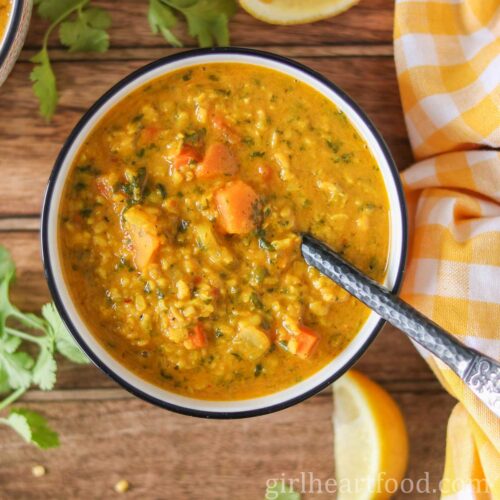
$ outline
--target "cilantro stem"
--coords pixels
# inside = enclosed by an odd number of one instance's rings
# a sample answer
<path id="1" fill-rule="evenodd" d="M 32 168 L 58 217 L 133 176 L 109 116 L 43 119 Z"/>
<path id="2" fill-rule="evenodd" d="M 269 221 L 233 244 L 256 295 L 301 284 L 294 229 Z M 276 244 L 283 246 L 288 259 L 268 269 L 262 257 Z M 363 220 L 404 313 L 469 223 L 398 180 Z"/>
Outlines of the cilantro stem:
<path id="1" fill-rule="evenodd" d="M 17 400 L 20 397 L 26 392 L 27 388 L 22 387 L 20 388 L 19 388 L 13 392 L 2 401 L 0 403 L 0 410 L 4 409 L 6 407 L 10 404 Z M 0 421 L 6 422 L 5 421 L 5 419 L 0 419 Z"/>
<path id="2" fill-rule="evenodd" d="M 5 332 L 9 334 L 17 337 L 37 344 L 40 345 L 44 344 L 44 340 L 43 338 L 34 336 L 29 334 L 9 327 L 5 327 Z"/>
<path id="3" fill-rule="evenodd" d="M 79 10 L 87 4 L 88 4 L 90 0 L 83 0 L 75 5 L 69 8 L 60 15 L 49 27 L 46 31 L 43 39 L 42 50 L 47 51 L 48 41 L 53 30 L 65 19 L 75 11 Z"/>
<path id="4" fill-rule="evenodd" d="M 36 318 L 36 319 L 28 315 L 21 312 L 15 307 L 11 306 L 8 311 L 6 316 L 10 316 L 15 318 L 34 329 L 43 330 L 44 326 L 43 320 Z"/>

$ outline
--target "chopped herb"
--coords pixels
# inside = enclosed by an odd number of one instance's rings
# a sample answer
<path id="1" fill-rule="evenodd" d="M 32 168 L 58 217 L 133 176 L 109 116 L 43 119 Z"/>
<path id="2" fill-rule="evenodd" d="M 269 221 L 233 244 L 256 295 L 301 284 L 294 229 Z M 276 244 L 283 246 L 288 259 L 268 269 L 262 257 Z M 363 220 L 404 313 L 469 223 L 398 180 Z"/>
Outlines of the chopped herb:
<path id="1" fill-rule="evenodd" d="M 150 281 L 146 282 L 145 286 L 144 287 L 144 291 L 146 294 L 150 294 L 152 290 L 151 288 L 151 284 L 148 282 Z"/>
<path id="2" fill-rule="evenodd" d="M 159 299 L 163 299 L 165 296 L 163 292 L 159 289 L 157 289 L 156 292 L 156 294 Z"/>
<path id="3" fill-rule="evenodd" d="M 242 360 L 242 356 L 238 353 L 233 351 L 229 353 L 234 356 L 234 357 L 240 361 Z"/>
<path id="4" fill-rule="evenodd" d="M 261 158 L 265 156 L 265 152 L 261 151 L 253 151 L 250 155 L 251 158 Z"/>
<path id="5" fill-rule="evenodd" d="M 229 97 L 231 95 L 231 91 L 228 89 L 222 89 L 218 88 L 220 89 L 215 89 L 215 90 L 217 93 L 226 97 Z"/>
<path id="6" fill-rule="evenodd" d="M 329 148 L 335 153 L 338 153 L 341 147 L 342 143 L 339 141 L 333 141 L 329 139 L 326 139 L 326 143 Z"/>
<path id="7" fill-rule="evenodd" d="M 167 197 L 167 193 L 166 189 L 164 185 L 160 183 L 156 184 L 156 189 L 162 199 L 165 200 Z"/>
<path id="8" fill-rule="evenodd" d="M 186 232 L 190 224 L 190 221 L 182 219 L 181 219 L 178 225 L 178 232 L 182 233 Z"/>
<path id="9" fill-rule="evenodd" d="M 161 370 L 160 373 L 162 378 L 164 378 L 166 380 L 173 380 L 174 377 L 169 373 L 163 370 Z"/>
<path id="10" fill-rule="evenodd" d="M 217 75 L 213 74 L 209 74 L 208 76 L 209 80 L 214 81 L 219 81 L 219 77 Z"/>
<path id="11" fill-rule="evenodd" d="M 255 233 L 258 239 L 258 244 L 260 248 L 269 251 L 275 251 L 275 249 L 273 245 L 267 241 L 266 237 L 266 233 L 264 229 L 260 228 L 255 231 Z"/>
<path id="12" fill-rule="evenodd" d="M 145 148 L 143 148 L 139 149 L 136 153 L 136 156 L 140 158 L 142 158 L 144 155 L 146 151 Z"/>
<path id="13" fill-rule="evenodd" d="M 254 371 L 254 376 L 256 377 L 260 376 L 263 370 L 263 368 L 262 364 L 258 363 L 259 364 L 256 364 Z"/>
<path id="14" fill-rule="evenodd" d="M 254 139 L 248 136 L 244 136 L 246 137 L 243 137 L 242 141 L 245 145 L 249 146 L 253 146 L 255 142 Z"/>
<path id="15" fill-rule="evenodd" d="M 76 182 L 78 183 L 74 184 L 73 189 L 77 192 L 79 192 L 85 189 L 88 186 L 83 182 Z"/>
<path id="16" fill-rule="evenodd" d="M 138 114 L 136 115 L 132 118 L 132 122 L 135 123 L 137 123 L 141 121 L 144 117 L 144 115 L 142 114 Z"/>
<path id="17" fill-rule="evenodd" d="M 224 337 L 224 335 L 222 331 L 221 332 L 220 328 L 216 328 L 215 331 L 215 336 L 216 338 L 220 338 Z"/>
<path id="18" fill-rule="evenodd" d="M 191 80 L 193 72 L 192 70 L 189 70 L 182 75 L 182 79 L 183 81 L 187 81 Z"/>
<path id="19" fill-rule="evenodd" d="M 258 309 L 263 309 L 264 306 L 259 296 L 254 292 L 252 292 L 250 296 L 250 299 L 253 305 Z"/>
<path id="20" fill-rule="evenodd" d="M 350 163 L 354 155 L 354 153 L 348 152 L 350 153 L 345 153 L 341 155 L 341 161 L 345 163 Z"/>
<path id="21" fill-rule="evenodd" d="M 79 212 L 82 217 L 87 218 L 91 215 L 93 211 L 92 208 L 85 208 L 81 210 Z"/>
<path id="22" fill-rule="evenodd" d="M 204 139 L 206 135 L 206 131 L 205 127 L 195 131 L 187 132 L 184 135 L 184 142 L 192 145 L 196 145 L 202 142 Z"/>

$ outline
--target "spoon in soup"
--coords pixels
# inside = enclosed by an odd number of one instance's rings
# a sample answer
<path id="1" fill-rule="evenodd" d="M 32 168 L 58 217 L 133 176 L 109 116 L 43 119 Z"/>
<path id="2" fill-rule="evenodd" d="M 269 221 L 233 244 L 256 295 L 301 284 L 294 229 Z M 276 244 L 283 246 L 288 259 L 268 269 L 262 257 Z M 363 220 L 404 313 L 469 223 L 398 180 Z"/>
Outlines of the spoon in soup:
<path id="1" fill-rule="evenodd" d="M 366 305 L 391 324 L 405 333 L 414 341 L 437 357 L 456 373 L 481 401 L 496 415 L 500 417 L 500 363 L 463 344 L 438 325 L 381 285 L 367 276 L 322 242 L 305 233 L 302 237 L 301 252 L 307 264 L 314 267 Z"/>

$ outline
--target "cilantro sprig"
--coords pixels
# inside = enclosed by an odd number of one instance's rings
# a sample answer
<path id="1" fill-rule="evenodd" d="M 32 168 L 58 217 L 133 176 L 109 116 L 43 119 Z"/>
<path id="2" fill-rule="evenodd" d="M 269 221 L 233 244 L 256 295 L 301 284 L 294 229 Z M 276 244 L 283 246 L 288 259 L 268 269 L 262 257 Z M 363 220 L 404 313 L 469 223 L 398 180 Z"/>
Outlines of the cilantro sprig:
<path id="1" fill-rule="evenodd" d="M 51 390 L 55 385 L 57 368 L 55 353 L 58 352 L 75 363 L 88 363 L 88 359 L 79 349 L 66 329 L 52 302 L 42 306 L 41 316 L 23 312 L 10 302 L 9 289 L 15 277 L 15 265 L 8 251 L 0 244 L 0 412 L 8 407 L 24 394 L 29 387 L 36 386 L 43 390 Z M 32 443 L 41 448 L 48 448 L 58 446 L 59 440 L 57 433 L 48 426 L 45 418 L 35 412 L 21 408 L 11 408 L 7 416 L 0 416 L 0 423 L 9 426 L 28 442 Z M 33 355 L 33 348 L 26 349 L 30 344 L 34 346 L 37 354 Z"/>
<path id="2" fill-rule="evenodd" d="M 36 64 L 29 77 L 33 83 L 33 90 L 40 103 L 40 114 L 48 121 L 53 117 L 58 101 L 58 95 L 55 75 L 49 58 L 48 44 L 52 34 L 58 27 L 59 41 L 71 52 L 106 52 L 109 47 L 109 36 L 106 30 L 110 27 L 111 21 L 109 15 L 105 10 L 90 6 L 90 0 L 35 0 L 38 15 L 51 23 L 45 33 L 40 51 L 32 57 L 31 61 Z"/>
<path id="3" fill-rule="evenodd" d="M 182 43 L 171 31 L 176 25 L 178 21 L 177 14 L 182 16 L 186 19 L 189 35 L 196 38 L 200 47 L 209 47 L 214 45 L 225 46 L 230 43 L 228 24 L 229 20 L 235 13 L 238 7 L 236 0 L 149 0 L 148 20 L 153 33 L 160 33 L 173 47 L 181 47 Z"/>
<path id="4" fill-rule="evenodd" d="M 50 22 L 43 38 L 41 50 L 30 59 L 35 65 L 30 75 L 30 79 L 33 83 L 33 91 L 39 101 L 39 109 L 41 116 L 50 121 L 54 114 L 58 103 L 58 94 L 56 76 L 51 63 L 49 51 L 49 42 L 53 33 L 57 30 L 60 43 L 71 52 L 107 52 L 111 40 L 107 31 L 111 25 L 111 19 L 107 11 L 92 5 L 92 0 L 34 0 L 38 15 L 43 19 Z M 225 46 L 230 42 L 228 23 L 238 8 L 237 0 L 149 0 L 148 19 L 151 30 L 154 34 L 161 34 L 173 47 L 181 47 L 182 43 L 171 30 L 178 24 L 180 16 L 186 20 L 189 34 L 196 39 L 200 47 L 209 47 L 214 45 Z"/>

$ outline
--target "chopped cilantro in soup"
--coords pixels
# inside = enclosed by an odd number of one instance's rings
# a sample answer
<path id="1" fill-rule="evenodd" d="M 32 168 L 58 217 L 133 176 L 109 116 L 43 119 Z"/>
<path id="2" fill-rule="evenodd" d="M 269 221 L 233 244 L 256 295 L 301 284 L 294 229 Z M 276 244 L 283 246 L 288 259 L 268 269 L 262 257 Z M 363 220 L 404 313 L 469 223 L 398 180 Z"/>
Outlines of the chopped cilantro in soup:
<path id="1" fill-rule="evenodd" d="M 388 250 L 389 224 L 388 201 L 381 173 L 365 143 L 343 113 L 314 89 L 284 74 L 255 66 L 229 63 L 198 66 L 163 76 L 128 95 L 103 118 L 82 146 L 68 178 L 60 214 L 60 248 L 67 281 L 80 312 L 98 341 L 119 361 L 141 377 L 161 387 L 196 398 L 230 400 L 261 396 L 281 390 L 310 376 L 334 358 L 354 337 L 368 317 L 368 309 L 302 261 L 299 234 L 305 230 L 322 239 L 375 279 L 384 279 Z"/>

